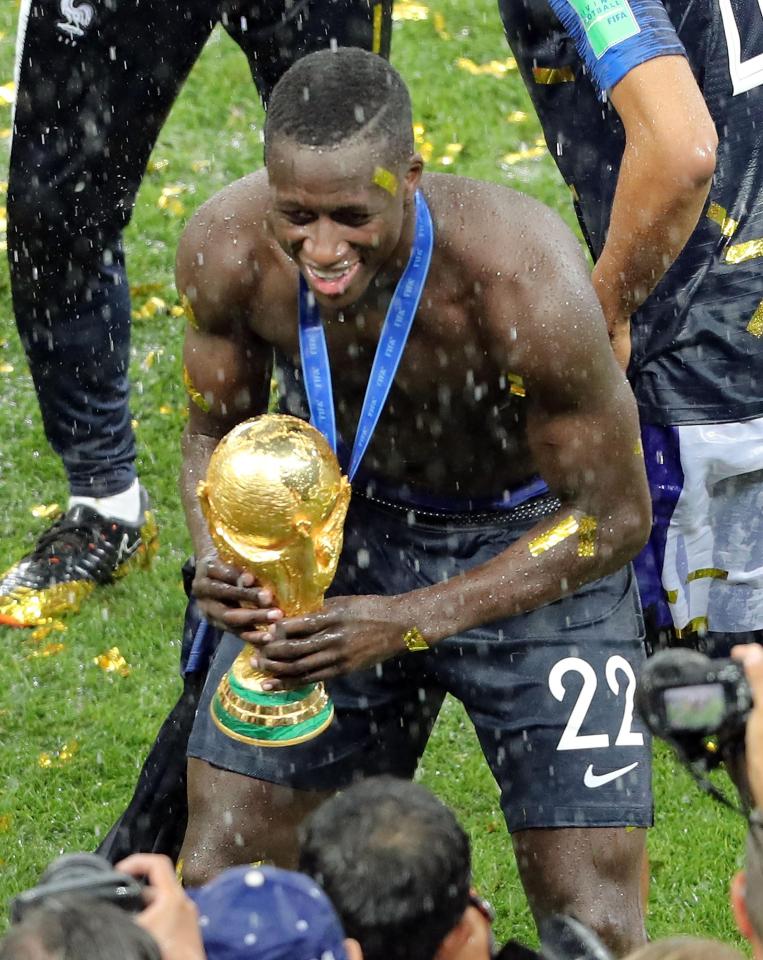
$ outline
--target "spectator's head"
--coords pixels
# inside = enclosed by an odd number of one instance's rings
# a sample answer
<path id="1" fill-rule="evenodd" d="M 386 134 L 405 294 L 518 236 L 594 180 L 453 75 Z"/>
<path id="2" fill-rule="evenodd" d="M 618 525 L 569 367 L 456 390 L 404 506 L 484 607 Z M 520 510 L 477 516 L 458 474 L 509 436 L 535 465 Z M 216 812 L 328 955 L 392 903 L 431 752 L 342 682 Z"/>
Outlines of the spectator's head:
<path id="1" fill-rule="evenodd" d="M 319 304 L 339 309 L 353 304 L 388 265 L 398 266 L 407 259 L 413 228 L 413 203 L 424 163 L 414 147 L 409 94 L 400 76 L 384 58 L 353 47 L 319 52 L 301 58 L 279 80 L 270 99 L 265 126 L 265 151 L 270 194 L 269 227 L 280 246 L 295 262 Z"/>
<path id="2" fill-rule="evenodd" d="M 225 871 L 207 885 L 187 891 L 190 898 L 196 903 L 204 947 L 208 960 L 334 960 L 363 960 L 357 943 L 346 939 L 336 912 L 322 890 L 309 877 L 272 867 L 238 867 Z"/>
<path id="3" fill-rule="evenodd" d="M 745 870 L 734 877 L 731 888 L 731 901 L 737 925 L 741 933 L 751 944 L 755 960 L 763 960 L 763 828 L 753 825 L 748 832 Z"/>
<path id="4" fill-rule="evenodd" d="M 653 942 L 628 955 L 624 960 L 743 960 L 743 955 L 734 948 L 714 940 L 691 937 L 676 937 Z"/>
<path id="5" fill-rule="evenodd" d="M 365 960 L 453 960 L 489 956 L 490 923 L 470 896 L 470 853 L 468 839 L 451 811 L 424 787 L 389 777 L 374 777 L 353 786 L 322 805 L 303 826 L 299 868 L 317 880 L 336 906 L 347 934 L 359 941 Z"/>
<path id="6" fill-rule="evenodd" d="M 133 916 L 120 908 L 102 900 L 68 894 L 48 898 L 39 906 L 29 911 L 20 922 L 12 927 L 0 943 L 0 960 L 116 960 L 160 960 L 159 948 L 149 934 L 134 922 Z"/>

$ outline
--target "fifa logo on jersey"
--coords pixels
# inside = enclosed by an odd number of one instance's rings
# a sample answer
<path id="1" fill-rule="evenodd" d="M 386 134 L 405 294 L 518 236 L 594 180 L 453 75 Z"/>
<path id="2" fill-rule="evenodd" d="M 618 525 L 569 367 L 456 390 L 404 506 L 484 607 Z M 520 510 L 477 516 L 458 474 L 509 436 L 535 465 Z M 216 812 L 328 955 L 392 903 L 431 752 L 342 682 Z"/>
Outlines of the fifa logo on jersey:
<path id="1" fill-rule="evenodd" d="M 60 0 L 60 10 L 65 20 L 57 23 L 58 29 L 65 33 L 71 38 L 78 38 L 83 36 L 93 17 L 94 11 L 92 6 L 87 3 L 77 3 L 73 0 Z"/>

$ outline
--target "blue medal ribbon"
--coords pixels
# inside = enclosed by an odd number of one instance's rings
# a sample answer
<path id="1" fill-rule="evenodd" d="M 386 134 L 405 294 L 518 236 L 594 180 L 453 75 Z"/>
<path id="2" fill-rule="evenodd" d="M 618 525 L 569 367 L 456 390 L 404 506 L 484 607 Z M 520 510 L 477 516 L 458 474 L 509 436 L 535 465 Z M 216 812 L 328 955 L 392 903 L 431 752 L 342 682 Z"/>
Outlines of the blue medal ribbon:
<path id="1" fill-rule="evenodd" d="M 381 332 L 363 403 L 347 470 L 348 479 L 352 481 L 370 442 L 384 407 L 405 347 L 426 281 L 432 255 L 434 236 L 431 214 L 421 190 L 415 193 L 415 236 L 409 260 L 392 296 Z M 298 301 L 300 354 L 312 424 L 325 435 L 333 450 L 337 453 L 337 435 L 330 366 L 325 335 L 318 306 L 304 279 L 300 276 Z"/>

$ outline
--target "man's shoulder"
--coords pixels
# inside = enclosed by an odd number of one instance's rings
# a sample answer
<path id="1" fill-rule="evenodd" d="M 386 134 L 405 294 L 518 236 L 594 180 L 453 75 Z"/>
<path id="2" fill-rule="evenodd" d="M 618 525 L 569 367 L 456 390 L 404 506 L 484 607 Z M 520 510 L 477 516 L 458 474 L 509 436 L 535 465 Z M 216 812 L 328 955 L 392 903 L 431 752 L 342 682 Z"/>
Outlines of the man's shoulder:
<path id="1" fill-rule="evenodd" d="M 580 247 L 570 230 L 558 214 L 540 201 L 502 184 L 448 174 L 428 174 L 421 184 L 430 207 L 435 225 L 435 235 L 459 255 L 476 258 L 484 265 L 506 270 L 520 262 L 527 264 L 528 258 L 535 259 L 561 244 Z"/>
<path id="2" fill-rule="evenodd" d="M 176 266 L 177 285 L 180 292 L 186 294 L 194 304 L 196 318 L 204 330 L 218 330 L 252 295 L 262 268 L 266 266 L 273 242 L 267 233 L 265 225 L 267 206 L 267 179 L 264 171 L 258 171 L 228 185 L 203 204 L 189 221 L 179 241 Z"/>

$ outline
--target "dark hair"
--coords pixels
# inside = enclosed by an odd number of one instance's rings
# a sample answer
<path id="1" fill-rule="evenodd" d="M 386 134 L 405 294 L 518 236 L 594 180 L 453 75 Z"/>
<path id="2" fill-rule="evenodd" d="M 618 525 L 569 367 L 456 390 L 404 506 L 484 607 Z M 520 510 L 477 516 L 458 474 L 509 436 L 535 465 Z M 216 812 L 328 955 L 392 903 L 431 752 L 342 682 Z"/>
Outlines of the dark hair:
<path id="1" fill-rule="evenodd" d="M 0 960 L 42 960 L 46 957 L 66 960 L 161 960 L 161 954 L 157 944 L 146 931 L 135 923 L 133 917 L 118 907 L 98 899 L 69 894 L 48 897 L 42 905 L 29 911 L 21 922 L 11 927 L 0 943 Z"/>
<path id="2" fill-rule="evenodd" d="M 364 780 L 324 803 L 302 827 L 299 867 L 323 887 L 339 913 L 347 936 L 359 940 L 365 960 L 431 960 L 446 935 L 457 925 L 467 907 L 471 877 L 469 840 L 452 812 L 424 787 L 386 776 Z"/>
<path id="3" fill-rule="evenodd" d="M 406 160 L 414 151 L 410 97 L 403 80 L 394 68 L 380 56 L 357 48 L 348 47 L 315 52 L 299 59 L 278 81 L 270 98 L 264 131 L 265 151 L 276 136 L 288 138 L 301 145 L 320 147 L 332 147 L 352 140 L 383 141 L 394 160 Z"/>

